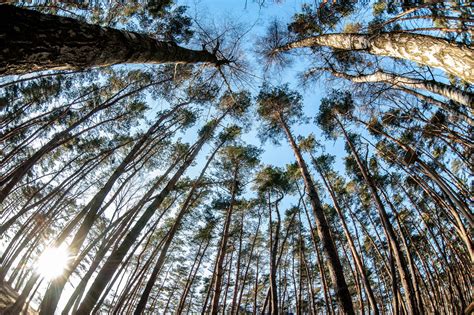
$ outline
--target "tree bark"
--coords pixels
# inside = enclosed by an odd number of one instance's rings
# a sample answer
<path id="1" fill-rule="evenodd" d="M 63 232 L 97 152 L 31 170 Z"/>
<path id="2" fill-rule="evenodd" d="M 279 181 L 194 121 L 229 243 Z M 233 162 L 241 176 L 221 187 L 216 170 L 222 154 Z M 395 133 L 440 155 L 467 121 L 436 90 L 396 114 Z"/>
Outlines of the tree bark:
<path id="1" fill-rule="evenodd" d="M 147 35 L 90 24 L 75 19 L 54 15 L 46 14 L 9 5 L 0 5 L 0 66 L 0 75 L 8 75 L 47 70 L 74 70 L 123 64 L 204 63 L 219 65 L 226 62 L 218 59 L 216 55 L 205 50 L 193 50 L 181 47 L 173 42 L 159 41 Z"/>
<path id="2" fill-rule="evenodd" d="M 398 87 L 402 87 L 414 89 L 421 89 L 441 96 L 467 106 L 470 107 L 474 106 L 474 94 L 469 92 L 463 91 L 455 87 L 439 82 L 432 80 L 427 80 L 412 78 L 380 70 L 370 74 L 351 75 L 343 72 L 339 72 L 331 68 L 317 68 L 312 71 L 319 70 L 329 71 L 334 76 L 346 79 L 356 83 L 386 83 Z M 450 112 L 450 109 L 445 106 L 443 108 Z"/>
<path id="3" fill-rule="evenodd" d="M 357 51 L 362 51 L 373 55 L 393 57 L 408 60 L 432 67 L 441 69 L 462 79 L 471 84 L 474 84 L 474 50 L 464 44 L 451 42 L 445 39 L 431 36 L 409 33 L 402 33 L 392 32 L 373 35 L 365 34 L 346 34 L 342 33 L 321 35 L 298 40 L 279 47 L 274 50 L 276 52 L 282 52 L 297 48 L 320 46 L 325 46 L 343 50 Z"/>

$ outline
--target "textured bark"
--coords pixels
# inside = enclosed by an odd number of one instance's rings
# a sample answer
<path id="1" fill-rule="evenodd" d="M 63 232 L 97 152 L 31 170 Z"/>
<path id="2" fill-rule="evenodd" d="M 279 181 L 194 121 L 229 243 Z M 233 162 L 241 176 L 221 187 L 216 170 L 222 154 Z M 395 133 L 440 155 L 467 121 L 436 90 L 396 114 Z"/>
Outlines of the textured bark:
<path id="1" fill-rule="evenodd" d="M 359 50 L 373 55 L 393 57 L 408 60 L 432 67 L 441 69 L 462 79 L 472 84 L 474 83 L 474 50 L 464 44 L 451 42 L 445 39 L 426 35 L 402 33 L 383 33 L 375 35 L 363 34 L 329 34 L 311 37 L 289 43 L 283 46 L 276 48 L 275 52 L 287 51 L 293 49 L 298 48 L 318 46 L 325 46 L 343 50 Z"/>
<path id="2" fill-rule="evenodd" d="M 217 59 L 216 55 L 204 50 L 199 51 L 184 48 L 179 46 L 174 42 L 158 41 L 151 37 L 146 35 L 86 23 L 75 19 L 41 13 L 8 5 L 0 5 L 0 75 L 11 75 L 46 70 L 74 70 L 106 66 L 117 64 L 152 64 L 175 63 L 211 63 L 217 65 L 226 63 Z"/>
<path id="3" fill-rule="evenodd" d="M 446 98 L 467 106 L 474 106 L 474 94 L 460 90 L 454 87 L 437 81 L 417 79 L 399 75 L 379 70 L 375 73 L 363 75 L 351 75 L 346 73 L 338 72 L 330 68 L 322 68 L 321 70 L 329 71 L 332 75 L 349 80 L 356 83 L 386 83 L 398 87 L 402 87 L 414 89 L 420 89 L 437 94 Z"/>

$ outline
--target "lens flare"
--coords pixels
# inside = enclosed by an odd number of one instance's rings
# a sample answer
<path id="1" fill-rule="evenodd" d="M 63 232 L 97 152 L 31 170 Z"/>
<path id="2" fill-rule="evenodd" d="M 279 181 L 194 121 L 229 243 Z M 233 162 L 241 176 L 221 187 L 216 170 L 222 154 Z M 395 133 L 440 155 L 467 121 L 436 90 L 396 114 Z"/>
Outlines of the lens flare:
<path id="1" fill-rule="evenodd" d="M 52 247 L 46 248 L 40 256 L 37 262 L 36 269 L 39 274 L 43 277 L 48 280 L 52 280 L 62 275 L 65 269 L 70 258 L 67 250 L 63 245 L 58 247 Z"/>

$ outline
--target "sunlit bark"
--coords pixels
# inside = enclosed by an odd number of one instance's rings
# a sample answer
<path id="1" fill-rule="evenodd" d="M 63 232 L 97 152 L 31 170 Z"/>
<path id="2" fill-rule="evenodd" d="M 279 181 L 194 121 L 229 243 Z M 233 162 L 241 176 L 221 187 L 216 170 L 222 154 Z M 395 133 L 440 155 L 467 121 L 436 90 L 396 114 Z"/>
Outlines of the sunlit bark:
<path id="1" fill-rule="evenodd" d="M 370 54 L 405 59 L 435 68 L 441 69 L 462 79 L 474 85 L 474 50 L 464 44 L 451 42 L 445 39 L 426 35 L 392 32 L 372 35 L 366 34 L 352 34 L 348 33 L 328 34 L 311 37 L 295 41 L 279 47 L 274 50 L 276 52 L 281 52 L 299 48 L 319 46 L 325 46 L 342 50 L 357 51 L 362 51 Z"/>

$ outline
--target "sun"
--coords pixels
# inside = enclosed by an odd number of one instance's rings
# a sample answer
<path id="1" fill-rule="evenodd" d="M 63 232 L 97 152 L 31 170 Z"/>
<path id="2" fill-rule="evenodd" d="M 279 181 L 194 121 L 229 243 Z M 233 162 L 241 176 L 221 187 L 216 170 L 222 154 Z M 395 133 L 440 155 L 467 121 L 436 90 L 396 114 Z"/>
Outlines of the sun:
<path id="1" fill-rule="evenodd" d="M 61 246 L 57 247 L 49 247 L 44 250 L 40 256 L 36 264 L 36 269 L 39 274 L 43 277 L 48 280 L 52 280 L 62 275 L 65 269 L 70 258 L 69 254 L 65 246 Z"/>

